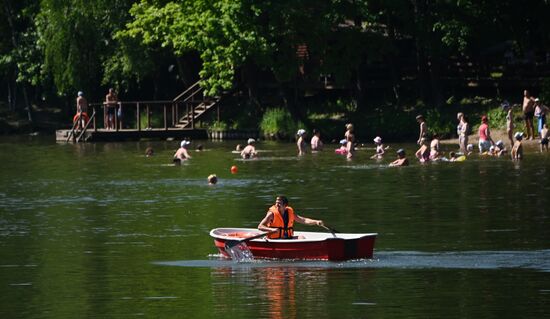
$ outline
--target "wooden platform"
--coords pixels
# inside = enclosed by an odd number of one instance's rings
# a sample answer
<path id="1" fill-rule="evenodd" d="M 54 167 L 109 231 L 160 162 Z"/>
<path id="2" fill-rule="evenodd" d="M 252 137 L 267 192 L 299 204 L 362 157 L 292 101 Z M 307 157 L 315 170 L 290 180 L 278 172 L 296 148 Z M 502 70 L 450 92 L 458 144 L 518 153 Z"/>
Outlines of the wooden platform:
<path id="1" fill-rule="evenodd" d="M 129 140 L 152 139 L 157 139 L 161 140 L 170 138 L 179 139 L 185 138 L 198 139 L 208 139 L 207 129 L 189 129 L 171 128 L 167 129 L 161 128 L 155 129 L 148 129 L 138 130 L 134 129 L 106 130 L 107 129 L 88 130 L 83 136 L 81 141 L 91 142 L 104 141 L 122 141 Z M 71 129 L 56 130 L 56 142 L 67 142 L 67 137 Z M 73 142 L 73 138 L 68 142 Z"/>

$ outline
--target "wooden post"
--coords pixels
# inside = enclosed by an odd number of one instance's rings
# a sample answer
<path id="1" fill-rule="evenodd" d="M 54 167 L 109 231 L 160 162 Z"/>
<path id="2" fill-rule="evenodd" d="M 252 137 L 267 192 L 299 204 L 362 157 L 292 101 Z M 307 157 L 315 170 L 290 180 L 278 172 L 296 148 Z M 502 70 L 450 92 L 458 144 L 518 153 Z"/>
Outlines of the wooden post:
<path id="1" fill-rule="evenodd" d="M 166 130 L 168 129 L 167 124 L 167 109 L 166 104 L 163 104 L 164 121 L 164 129 Z"/>
<path id="2" fill-rule="evenodd" d="M 194 129 L 195 127 L 194 128 L 195 122 L 194 124 L 195 113 L 194 115 L 195 110 L 195 106 L 193 104 L 191 111 L 191 128 Z"/>
<path id="3" fill-rule="evenodd" d="M 140 131 L 141 131 L 141 119 L 140 108 L 140 104 L 138 101 L 136 104 L 136 116 L 137 124 L 136 122 L 137 130 Z"/>
<path id="4" fill-rule="evenodd" d="M 146 105 L 147 117 L 147 129 L 151 129 L 150 116 L 149 104 Z"/>
<path id="5" fill-rule="evenodd" d="M 175 107 L 176 105 L 175 118 L 175 122 L 176 122 L 175 124 L 179 122 L 179 102 L 176 102 Z"/>
<path id="6" fill-rule="evenodd" d="M 118 104 L 120 112 L 120 117 L 118 118 L 119 122 L 118 121 L 119 125 L 119 128 L 122 129 L 123 127 L 123 119 L 122 121 L 123 116 L 122 103 L 120 102 L 118 102 Z M 118 110 L 115 110 L 117 114 L 118 116 Z"/>
<path id="7" fill-rule="evenodd" d="M 115 104 L 114 115 L 115 131 L 119 132 L 118 114 L 117 107 Z"/>
<path id="8" fill-rule="evenodd" d="M 96 118 L 94 115 L 93 120 L 94 132 L 97 132 L 97 125 Z M 96 112 L 96 109 L 94 105 L 93 107 L 93 114 L 97 113 Z"/>

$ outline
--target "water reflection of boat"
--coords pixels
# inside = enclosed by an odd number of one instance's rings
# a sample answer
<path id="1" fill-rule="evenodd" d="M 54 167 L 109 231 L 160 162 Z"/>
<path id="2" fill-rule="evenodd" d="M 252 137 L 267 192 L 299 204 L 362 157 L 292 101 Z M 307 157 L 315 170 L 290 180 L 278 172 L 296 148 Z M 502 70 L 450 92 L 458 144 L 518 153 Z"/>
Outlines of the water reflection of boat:
<path id="1" fill-rule="evenodd" d="M 330 233 L 294 231 L 295 239 L 276 239 L 260 238 L 247 241 L 247 245 L 255 258 L 298 259 L 323 260 L 346 260 L 353 259 L 372 258 L 375 240 L 377 235 L 376 233 Z M 217 228 L 210 231 L 210 235 L 214 238 L 215 245 L 224 256 L 229 257 L 225 249 L 225 245 L 226 241 L 243 239 L 261 234 L 260 230 L 248 228 Z"/>

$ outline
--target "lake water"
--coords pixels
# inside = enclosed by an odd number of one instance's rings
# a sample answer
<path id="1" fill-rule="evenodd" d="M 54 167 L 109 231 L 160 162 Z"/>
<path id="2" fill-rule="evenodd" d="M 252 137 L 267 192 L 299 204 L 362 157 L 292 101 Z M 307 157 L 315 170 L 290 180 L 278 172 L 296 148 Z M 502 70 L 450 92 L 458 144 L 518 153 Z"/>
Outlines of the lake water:
<path id="1" fill-rule="evenodd" d="M 438 163 L 422 165 L 413 159 L 411 167 L 387 168 L 395 149 L 405 146 L 410 159 L 416 145 L 393 145 L 388 156 L 379 162 L 368 158 L 374 150 L 361 150 L 351 162 L 333 153 L 334 144 L 322 153 L 296 157 L 295 144 L 267 142 L 258 144 L 261 158 L 244 162 L 231 152 L 237 142 L 203 142 L 207 151 L 190 153 L 194 157 L 179 168 L 169 165 L 178 142 L 138 142 L 79 144 L 55 144 L 54 137 L 1 137 L 0 150 L 0 318 L 359 318 L 541 318 L 550 315 L 550 154 L 539 154 L 528 148 L 525 160 L 517 164 L 506 158 L 480 158 L 476 155 L 461 163 Z M 326 224 L 343 232 L 379 232 L 373 259 L 343 262 L 301 261 L 259 261 L 238 263 L 220 258 L 207 232 L 216 227 L 256 227 L 277 194 L 286 194 L 298 214 L 324 220 Z M 217 186 L 207 186 L 206 177 L 213 172 L 220 177 Z M 156 155 L 150 158 L 142 156 L 147 146 L 155 148 Z M 298 225 L 299 230 L 324 231 L 317 227 Z M 234 164 L 239 168 L 237 175 L 229 171 Z M 456 147 L 445 145 L 446 152 Z"/>

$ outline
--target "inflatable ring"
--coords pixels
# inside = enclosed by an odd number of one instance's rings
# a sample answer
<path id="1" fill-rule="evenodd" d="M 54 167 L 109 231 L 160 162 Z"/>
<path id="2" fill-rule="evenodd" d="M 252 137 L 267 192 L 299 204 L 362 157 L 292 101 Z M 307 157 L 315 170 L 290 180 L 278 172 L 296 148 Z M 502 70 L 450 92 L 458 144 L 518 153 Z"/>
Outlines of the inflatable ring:
<path id="1" fill-rule="evenodd" d="M 88 123 L 89 119 L 89 117 L 86 112 L 82 112 L 82 118 L 84 119 L 85 123 Z M 73 118 L 73 123 L 75 123 L 78 119 L 79 115 L 77 112 Z"/>

